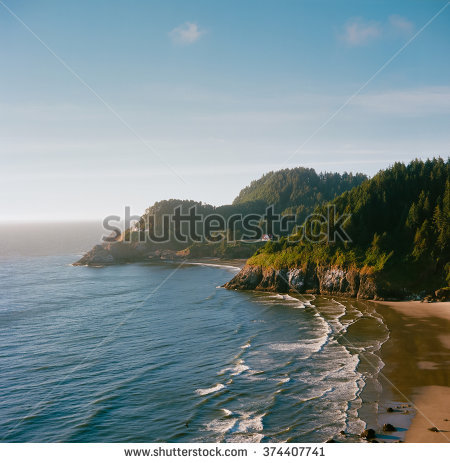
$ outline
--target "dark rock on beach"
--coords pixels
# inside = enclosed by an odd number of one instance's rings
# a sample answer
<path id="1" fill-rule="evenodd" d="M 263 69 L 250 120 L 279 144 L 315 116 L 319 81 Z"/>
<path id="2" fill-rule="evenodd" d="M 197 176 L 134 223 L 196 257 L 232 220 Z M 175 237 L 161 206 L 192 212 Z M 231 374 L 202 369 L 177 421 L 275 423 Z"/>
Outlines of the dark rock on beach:
<path id="1" fill-rule="evenodd" d="M 445 287 L 435 291 L 435 297 L 437 301 L 442 302 L 450 301 L 450 287 Z"/>
<path id="2" fill-rule="evenodd" d="M 394 432 L 398 429 L 396 427 L 389 423 L 385 423 L 387 424 L 384 424 L 382 429 L 383 429 L 384 432 Z"/>
<path id="3" fill-rule="evenodd" d="M 361 437 L 366 439 L 369 440 L 374 439 L 376 436 L 375 430 L 374 430 L 370 428 L 365 430 L 361 433 Z"/>

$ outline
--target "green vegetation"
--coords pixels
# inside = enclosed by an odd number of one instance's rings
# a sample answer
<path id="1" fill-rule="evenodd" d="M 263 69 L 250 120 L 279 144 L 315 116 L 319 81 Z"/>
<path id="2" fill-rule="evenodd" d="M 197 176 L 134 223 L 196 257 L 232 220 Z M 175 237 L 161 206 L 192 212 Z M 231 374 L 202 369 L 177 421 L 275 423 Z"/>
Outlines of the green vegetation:
<path id="1" fill-rule="evenodd" d="M 297 214 L 297 224 L 301 224 L 307 215 L 312 212 L 315 207 L 323 201 L 328 201 L 345 191 L 362 183 L 367 177 L 362 174 L 315 173 L 314 169 L 294 168 L 269 173 L 242 190 L 232 204 L 217 207 L 199 202 L 188 200 L 171 199 L 157 202 L 145 211 L 136 230 L 128 229 L 120 236 L 123 241 L 142 242 L 150 230 L 156 236 L 161 236 L 163 228 L 163 214 L 173 214 L 176 207 L 181 207 L 182 213 L 187 214 L 190 208 L 194 206 L 197 213 L 205 217 L 210 214 L 219 214 L 227 221 L 232 215 L 239 214 L 243 216 L 250 214 L 256 214 L 263 218 L 267 207 L 273 205 L 276 213 L 287 214 Z M 249 257 L 257 248 L 247 247 L 243 248 L 234 243 L 228 244 L 233 248 L 228 251 L 224 250 L 218 251 L 215 246 L 205 243 L 206 249 L 218 253 L 235 253 L 243 257 Z M 178 250 L 191 246 L 192 242 L 180 243 L 175 239 L 173 228 L 170 232 L 170 242 L 155 247 Z M 227 229 L 222 232 L 227 235 L 229 241 L 240 240 L 243 234 L 242 222 L 235 222 L 233 230 Z M 199 225 L 198 232 L 202 235 L 203 229 Z M 187 232 L 187 223 L 181 230 Z M 265 220 L 261 219 L 259 224 L 263 225 Z M 279 234 L 279 229 L 275 228 L 274 232 Z M 195 244 L 196 250 L 199 244 Z"/>
<path id="2" fill-rule="evenodd" d="M 185 256 L 191 258 L 214 257 L 229 259 L 246 259 L 254 253 L 266 243 L 262 242 L 243 242 L 227 243 L 224 241 L 217 243 L 200 244 L 196 243 L 187 248 L 184 252 Z"/>
<path id="3" fill-rule="evenodd" d="M 137 225 L 125 231 L 117 241 L 97 246 L 80 260 L 79 264 L 132 261 L 163 257 L 195 257 L 250 258 L 248 263 L 277 269 L 296 268 L 338 267 L 357 271 L 350 274 L 369 275 L 383 294 L 393 297 L 404 297 L 409 294 L 429 293 L 439 289 L 440 299 L 449 297 L 450 275 L 450 192 L 449 160 L 439 158 L 425 161 L 416 160 L 407 165 L 397 163 L 368 180 L 363 174 L 316 173 L 313 169 L 298 168 L 271 172 L 242 190 L 232 204 L 218 207 L 193 201 L 173 199 L 157 202 L 146 210 Z M 168 242 L 158 242 L 148 238 L 150 232 L 157 237 L 162 235 L 164 216 L 173 214 L 178 206 L 185 216 L 193 206 L 203 217 L 218 213 L 226 220 L 233 215 L 256 214 L 261 217 L 259 226 L 263 224 L 266 208 L 272 205 L 277 214 L 297 214 L 297 225 L 282 233 L 275 229 L 279 239 L 265 243 L 244 241 L 242 223 L 236 222 L 234 232 L 226 227 L 218 233 L 227 235 L 227 241 L 180 242 L 176 237 L 172 222 Z M 335 221 L 348 216 L 342 228 L 351 240 L 333 239 L 333 233 L 328 233 L 328 222 L 316 220 L 318 216 L 327 217 L 331 211 Z M 198 225 L 197 234 L 203 237 L 202 223 Z M 311 240 L 311 236 L 322 236 L 321 242 Z M 184 222 L 181 231 L 186 235 L 188 224 Z"/>
<path id="4" fill-rule="evenodd" d="M 351 216 L 343 227 L 353 242 L 347 243 L 341 241 L 333 242 L 326 240 L 320 243 L 312 243 L 300 237 L 303 232 L 313 229 L 315 234 L 321 231 L 326 233 L 326 227 L 307 220 L 300 232 L 289 239 L 282 238 L 277 242 L 268 243 L 249 260 L 251 264 L 281 268 L 303 266 L 310 262 L 321 265 L 335 265 L 348 268 L 355 267 L 382 273 L 393 286 L 418 289 L 433 290 L 450 283 L 450 187 L 449 162 L 439 158 L 425 161 L 416 160 L 407 165 L 397 163 L 356 187 L 344 193 L 329 203 L 323 203 L 315 209 L 315 213 L 327 215 L 327 206 L 335 205 L 336 217 L 346 214 Z"/>
<path id="5" fill-rule="evenodd" d="M 368 177 L 360 173 L 355 174 L 349 173 L 316 173 L 314 169 L 299 167 L 291 169 L 286 169 L 275 172 L 269 172 L 259 179 L 254 181 L 241 191 L 232 204 L 236 206 L 251 202 L 260 201 L 267 205 L 273 205 L 276 211 L 283 214 L 298 214 L 298 223 L 302 223 L 307 216 L 321 203 L 333 200 L 337 196 L 361 184 Z"/>

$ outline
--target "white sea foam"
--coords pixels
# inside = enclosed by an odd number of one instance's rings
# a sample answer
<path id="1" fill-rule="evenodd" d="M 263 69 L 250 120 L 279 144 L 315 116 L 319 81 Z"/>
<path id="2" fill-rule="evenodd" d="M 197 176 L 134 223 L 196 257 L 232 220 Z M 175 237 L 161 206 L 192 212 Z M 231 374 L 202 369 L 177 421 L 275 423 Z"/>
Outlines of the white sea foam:
<path id="1" fill-rule="evenodd" d="M 287 342 L 273 343 L 269 345 L 269 348 L 275 351 L 286 352 L 302 352 L 306 353 L 314 351 L 319 346 L 323 344 L 319 341 L 313 340 L 312 342 L 311 340 L 305 341 L 307 340 L 299 342 Z"/>
<path id="2" fill-rule="evenodd" d="M 228 269 L 234 271 L 239 271 L 242 269 L 239 267 L 230 265 L 222 264 L 203 263 L 201 262 L 189 262 L 189 265 L 195 265 L 199 266 L 212 267 Z"/>
<path id="3" fill-rule="evenodd" d="M 309 391 L 301 394 L 295 394 L 291 395 L 291 397 L 301 402 L 306 402 L 312 400 L 318 399 L 322 397 L 333 389 L 332 387 L 328 387 L 324 388 L 316 387 L 317 388 L 313 388 Z"/>
<path id="4" fill-rule="evenodd" d="M 255 414 L 237 411 L 233 412 L 227 409 L 221 409 L 224 414 L 221 418 L 215 419 L 206 425 L 206 429 L 222 435 L 222 439 L 228 442 L 259 442 L 264 436 L 260 433 L 263 429 L 263 421 L 264 414 Z"/>
<path id="5" fill-rule="evenodd" d="M 232 419 L 216 419 L 212 421 L 206 425 L 207 430 L 215 432 L 221 434 L 225 434 L 231 430 L 235 425 L 238 419 L 234 418 Z"/>
<path id="6" fill-rule="evenodd" d="M 242 373 L 247 370 L 249 370 L 249 366 L 245 365 L 242 360 L 242 362 L 237 364 L 231 371 L 231 375 L 234 376 L 238 375 Z"/>
<path id="7" fill-rule="evenodd" d="M 278 378 L 274 378 L 274 382 L 275 381 L 278 383 L 287 383 L 292 380 L 291 379 L 290 377 L 282 377 Z"/>
<path id="8" fill-rule="evenodd" d="M 226 373 L 229 372 L 231 376 L 236 376 L 242 373 L 247 370 L 249 370 L 249 366 L 245 365 L 244 360 L 240 359 L 238 359 L 238 360 L 233 366 L 222 369 L 219 373 L 221 375 Z"/>
<path id="9" fill-rule="evenodd" d="M 275 294 L 257 298 L 263 303 L 284 305 L 288 307 L 307 307 L 305 314 L 306 319 L 300 317 L 299 326 L 303 336 L 288 340 L 281 335 L 276 341 L 251 346 L 252 337 L 240 347 L 239 353 L 234 361 L 219 373 L 227 374 L 222 383 L 242 374 L 246 380 L 267 381 L 278 389 L 273 396 L 280 391 L 299 401 L 328 402 L 333 405 L 324 414 L 323 419 L 335 423 L 338 431 L 343 428 L 349 433 L 359 434 L 365 426 L 359 415 L 362 402 L 360 395 L 365 386 L 364 379 L 369 379 L 370 392 L 378 393 L 376 381 L 382 363 L 375 354 L 385 340 L 383 330 L 380 337 L 377 329 L 373 339 L 369 339 L 359 347 L 367 352 L 376 368 L 361 368 L 359 350 L 353 350 L 354 345 L 347 348 L 336 341 L 336 337 L 363 316 L 373 318 L 365 310 L 335 301 L 331 298 L 325 302 L 319 298 L 318 310 L 312 303 L 313 299 L 302 301 L 303 297 L 295 298 L 289 295 Z M 227 442 L 259 442 L 263 437 L 263 415 L 260 407 L 240 413 L 238 404 L 235 408 L 234 403 L 229 407 L 234 410 L 222 409 L 222 418 L 212 421 L 207 428 L 221 434 L 220 439 Z M 310 360 L 304 360 L 305 368 L 288 370 L 277 363 L 289 365 L 294 360 L 307 359 L 314 355 L 314 363 Z M 263 361 L 266 357 L 268 367 L 264 375 L 255 368 L 265 368 Z M 216 392 L 218 386 L 200 391 L 208 393 Z M 248 367 L 241 356 L 247 357 L 254 370 Z M 293 380 L 292 386 L 283 385 Z"/>
<path id="10" fill-rule="evenodd" d="M 311 339 L 304 339 L 293 342 L 281 342 L 269 344 L 269 348 L 275 351 L 286 352 L 297 352 L 306 356 L 305 358 L 315 352 L 317 352 L 326 344 L 330 330 L 329 326 L 323 318 L 320 318 L 321 326 L 314 329 L 313 332 L 318 337 Z"/>
<path id="11" fill-rule="evenodd" d="M 263 434 L 259 433 L 252 433 L 250 434 L 240 434 L 232 435 L 229 439 L 228 437 L 227 442 L 234 443 L 260 443 L 264 436 Z"/>
<path id="12" fill-rule="evenodd" d="M 299 299 L 295 297 L 293 297 L 287 294 L 275 294 L 277 295 L 273 295 L 269 296 L 270 298 L 282 300 L 292 302 L 299 302 Z"/>
<path id="13" fill-rule="evenodd" d="M 195 390 L 195 393 L 202 396 L 205 395 L 213 393 L 225 388 L 225 387 L 223 384 L 219 383 L 214 386 L 210 388 L 200 389 Z"/>
<path id="14" fill-rule="evenodd" d="M 273 305 L 274 299 L 278 302 L 291 306 L 296 303 L 296 308 L 305 308 L 304 301 L 301 300 L 295 297 L 291 296 L 287 294 L 275 294 L 273 295 L 265 296 L 259 300 L 259 303 L 266 305 Z"/>
<path id="15" fill-rule="evenodd" d="M 242 414 L 242 416 L 238 419 L 238 423 L 236 428 L 236 432 L 263 431 L 263 418 L 265 414 L 256 415 L 252 416 L 249 414 Z"/>

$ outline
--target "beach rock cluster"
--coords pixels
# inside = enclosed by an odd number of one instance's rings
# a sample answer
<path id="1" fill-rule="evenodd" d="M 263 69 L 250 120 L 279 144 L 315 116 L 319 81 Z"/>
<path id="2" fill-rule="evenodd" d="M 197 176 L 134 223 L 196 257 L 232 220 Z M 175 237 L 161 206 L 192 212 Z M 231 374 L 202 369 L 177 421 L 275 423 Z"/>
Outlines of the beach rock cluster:
<path id="1" fill-rule="evenodd" d="M 398 429 L 395 426 L 389 423 L 385 423 L 387 424 L 384 424 L 382 429 L 383 429 L 384 432 L 394 432 Z"/>
<path id="2" fill-rule="evenodd" d="M 366 440 L 371 440 L 375 438 L 376 436 L 375 430 L 370 428 L 365 430 L 361 433 L 361 438 L 368 439 Z"/>
<path id="3" fill-rule="evenodd" d="M 434 292 L 434 294 L 426 296 L 422 301 L 423 302 L 443 302 L 450 301 L 450 287 L 445 287 L 439 289 Z"/>
<path id="4" fill-rule="evenodd" d="M 371 272 L 354 268 L 348 269 L 338 267 L 309 265 L 302 268 L 284 269 L 276 269 L 269 267 L 246 265 L 234 278 L 223 286 L 228 289 L 253 290 L 280 292 L 288 292 L 293 291 L 303 293 L 312 293 L 330 295 L 337 295 L 367 299 L 380 299 L 384 297 L 383 286 Z"/>

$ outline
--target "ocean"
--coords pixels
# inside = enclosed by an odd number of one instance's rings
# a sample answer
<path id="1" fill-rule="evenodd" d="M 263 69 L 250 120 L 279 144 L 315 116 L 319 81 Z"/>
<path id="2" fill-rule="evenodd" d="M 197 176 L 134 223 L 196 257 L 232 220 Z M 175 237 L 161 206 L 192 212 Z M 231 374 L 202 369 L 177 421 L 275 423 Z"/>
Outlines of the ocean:
<path id="1" fill-rule="evenodd" d="M 375 425 L 382 391 L 378 374 L 383 366 L 378 350 L 389 337 L 388 328 L 373 303 L 309 295 L 291 296 L 267 293 L 229 291 L 220 287 L 239 270 L 232 265 L 160 263 L 107 266 L 101 268 L 75 267 L 71 265 L 99 236 L 98 224 L 84 224 L 75 229 L 62 224 L 49 227 L 56 235 L 66 229 L 66 237 L 55 246 L 48 238 L 48 225 L 34 229 L 32 241 L 21 242 L 13 226 L 2 228 L 0 273 L 0 441 L 9 442 L 324 442 L 345 431 L 348 440 L 358 441 L 363 429 Z"/>

